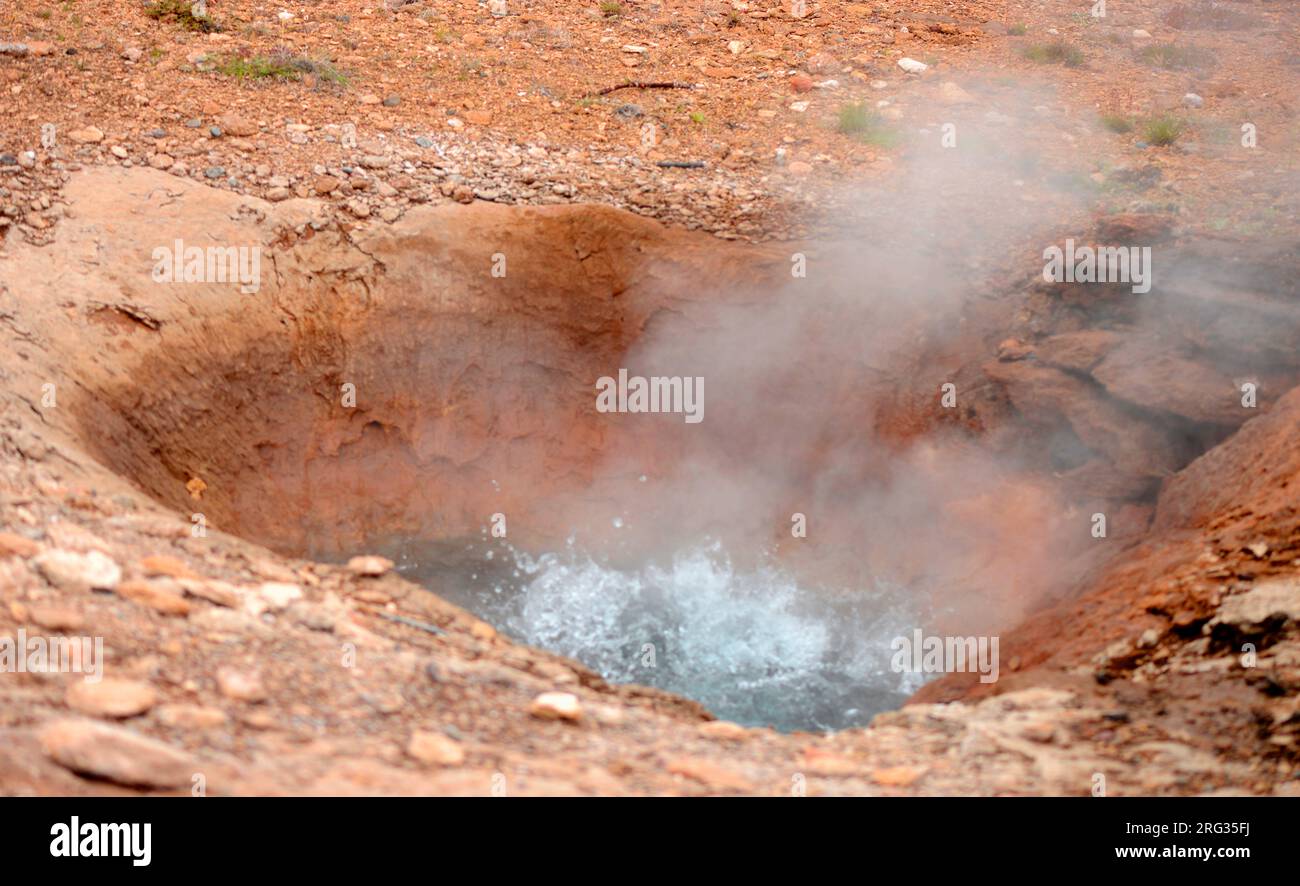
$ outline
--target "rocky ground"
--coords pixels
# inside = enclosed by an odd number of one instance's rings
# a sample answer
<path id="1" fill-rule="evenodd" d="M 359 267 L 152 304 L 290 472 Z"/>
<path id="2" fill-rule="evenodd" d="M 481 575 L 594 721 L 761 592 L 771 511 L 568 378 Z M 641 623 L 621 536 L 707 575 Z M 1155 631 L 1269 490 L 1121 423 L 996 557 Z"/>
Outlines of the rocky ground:
<path id="1" fill-rule="evenodd" d="M 121 792 L 519 794 L 1006 794 L 1295 793 L 1300 659 L 1300 400 L 1297 396 L 1297 91 L 1300 20 L 1285 2 L 1134 2 L 1093 20 L 1080 3 L 904 2 L 769 7 L 759 3 L 507 3 L 501 16 L 479 3 L 208 3 L 212 30 L 104 0 L 77 4 L 6 4 L 0 17 L 0 336 L 4 396 L 0 413 L 0 635 L 102 636 L 110 659 L 104 681 L 15 672 L 0 675 L 0 790 L 12 794 Z M 184 503 L 203 489 L 140 489 L 99 461 L 92 433 L 42 411 L 40 381 L 54 377 L 87 400 L 107 391 L 156 328 L 184 328 L 185 305 L 101 298 L 101 267 L 141 218 L 175 203 L 216 224 L 255 223 L 365 246 L 376 229 L 420 230 L 427 203 L 604 204 L 727 240 L 786 241 L 890 224 L 861 194 L 883 194 L 899 214 L 913 209 L 905 183 L 950 119 L 1004 156 L 1011 204 L 1053 213 L 1063 231 L 1135 231 L 1184 255 L 1178 298 L 1161 301 L 1155 328 L 1128 297 L 1084 303 L 1069 287 L 1034 286 L 1031 260 L 999 321 L 972 332 L 962 370 L 980 375 L 1041 433 L 1074 433 L 1097 459 L 1057 471 L 1061 483 L 1123 509 L 1129 529 L 1058 599 L 1003 636 L 1004 678 L 994 689 L 949 677 L 861 731 L 788 735 L 714 720 L 694 703 L 643 687 L 611 686 L 577 663 L 516 644 L 368 557 L 340 566 L 287 557 L 218 531 L 196 539 Z M 1212 396 L 1224 352 L 1268 364 L 1259 413 L 1229 412 Z M 955 205 L 988 207 L 953 224 L 1018 223 L 975 176 L 942 195 Z M 691 252 L 699 243 L 612 221 L 609 236 Z M 1170 146 L 1149 144 L 1150 120 L 1170 113 L 1185 123 Z M 843 107 L 860 102 L 877 113 L 856 133 L 838 131 Z M 124 174 L 122 190 L 87 196 L 113 169 Z M 1197 289 L 1203 279 L 1245 266 L 1224 287 Z M 896 424 L 920 434 L 929 419 L 907 415 Z M 342 280 L 355 268 L 309 267 Z"/>

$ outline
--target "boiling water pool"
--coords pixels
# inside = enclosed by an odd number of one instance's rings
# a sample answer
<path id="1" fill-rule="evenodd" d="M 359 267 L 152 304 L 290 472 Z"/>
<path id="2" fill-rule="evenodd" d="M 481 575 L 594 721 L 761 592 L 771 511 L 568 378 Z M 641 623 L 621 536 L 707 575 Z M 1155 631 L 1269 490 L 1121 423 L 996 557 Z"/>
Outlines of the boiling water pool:
<path id="1" fill-rule="evenodd" d="M 920 675 L 891 671 L 891 639 L 910 635 L 918 620 L 901 588 L 878 587 L 837 594 L 800 586 L 790 575 L 770 565 L 739 572 L 717 543 L 707 543 L 661 563 L 619 567 L 583 551 L 571 541 L 563 551 L 532 556 L 495 541 L 430 544 L 408 549 L 399 558 L 399 569 L 518 640 L 577 659 L 612 682 L 652 685 L 697 700 L 719 717 L 747 725 L 813 732 L 866 724 L 877 712 L 896 708 L 920 686 Z"/>

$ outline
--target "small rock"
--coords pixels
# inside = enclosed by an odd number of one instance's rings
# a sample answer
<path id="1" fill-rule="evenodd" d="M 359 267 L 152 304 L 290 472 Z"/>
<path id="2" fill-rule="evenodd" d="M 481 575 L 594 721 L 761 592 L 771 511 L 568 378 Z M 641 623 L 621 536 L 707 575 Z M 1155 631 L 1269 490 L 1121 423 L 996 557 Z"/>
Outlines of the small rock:
<path id="1" fill-rule="evenodd" d="M 198 577 L 183 560 L 173 556 L 164 554 L 146 556 L 140 560 L 137 567 L 148 576 L 163 576 L 177 579 Z"/>
<path id="2" fill-rule="evenodd" d="M 259 128 L 257 122 L 232 112 L 221 116 L 217 121 L 223 131 L 233 136 L 242 137 L 250 137 L 258 134 Z"/>
<path id="3" fill-rule="evenodd" d="M 287 583 L 271 582 L 265 582 L 259 588 L 259 594 L 272 611 L 280 611 L 286 608 L 295 601 L 302 599 L 303 595 L 301 589 L 296 585 Z"/>
<path id="4" fill-rule="evenodd" d="M 976 101 L 971 95 L 954 82 L 949 81 L 942 84 L 939 91 L 940 99 L 947 104 L 968 104 Z"/>
<path id="5" fill-rule="evenodd" d="M 1200 95 L 1190 92 L 1184 95 L 1183 100 L 1184 106 L 1193 109 L 1201 109 L 1204 105 L 1204 100 Z"/>
<path id="6" fill-rule="evenodd" d="M 0 532 L 0 558 L 13 556 L 28 557 L 35 556 L 40 550 L 40 545 L 36 542 L 22 536 L 8 532 Z"/>
<path id="7" fill-rule="evenodd" d="M 226 173 L 224 167 L 214 166 L 206 169 L 204 173 L 205 177 L 212 180 L 223 178 Z"/>
<path id="8" fill-rule="evenodd" d="M 122 58 L 123 58 L 132 63 L 138 62 L 142 58 L 144 53 L 142 48 L 136 47 L 130 47 L 122 51 Z"/>
<path id="9" fill-rule="evenodd" d="M 1144 39 L 1151 39 L 1151 34 L 1144 29 L 1135 29 L 1132 33 L 1133 38 L 1141 40 Z"/>
<path id="10" fill-rule="evenodd" d="M 897 65 L 904 71 L 911 74 L 920 74 L 927 70 L 929 66 L 922 62 L 910 58 L 904 57 L 897 60 Z"/>
<path id="11" fill-rule="evenodd" d="M 259 675 L 253 672 L 242 671 L 231 668 L 220 668 L 217 673 L 216 678 L 219 691 L 226 697 L 236 700 L 256 703 L 264 701 L 268 698 L 268 693 Z"/>
<path id="12" fill-rule="evenodd" d="M 903 787 L 911 785 L 924 775 L 927 770 L 906 766 L 896 766 L 873 770 L 871 774 L 872 779 L 882 786 Z"/>
<path id="13" fill-rule="evenodd" d="M 816 54 L 809 58 L 805 66 L 806 70 L 811 74 L 824 75 L 834 73 L 838 71 L 840 67 L 839 61 L 834 57 L 827 53 L 822 52 Z"/>
<path id="14" fill-rule="evenodd" d="M 790 85 L 792 90 L 797 93 L 803 93 L 811 91 L 814 85 L 812 78 L 804 74 L 798 74 L 790 78 Z"/>
<path id="15" fill-rule="evenodd" d="M 397 107 L 401 101 L 399 96 L 395 95 L 390 95 L 383 100 L 382 104 L 386 107 Z"/>
<path id="16" fill-rule="evenodd" d="M 156 691 L 147 684 L 136 681 L 108 678 L 96 683 L 81 681 L 74 683 L 67 692 L 65 698 L 66 703 L 75 710 L 88 715 L 118 719 L 128 718 L 144 713 L 153 707 L 157 699 Z"/>
<path id="17" fill-rule="evenodd" d="M 116 588 L 121 579 L 121 569 L 110 557 L 96 550 L 81 554 L 62 549 L 52 549 L 37 556 L 33 562 L 38 571 L 53 585 L 65 591 L 81 593 L 94 589 L 112 590 Z"/>
<path id="18" fill-rule="evenodd" d="M 131 580 L 122 582 L 116 590 L 118 595 L 166 615 L 187 616 L 191 609 L 191 604 L 184 598 L 178 582 L 169 579 L 153 580 Z"/>
<path id="19" fill-rule="evenodd" d="M 162 725 L 175 729 L 199 731 L 223 727 L 228 719 L 224 711 L 215 708 L 189 704 L 169 704 L 158 707 L 153 714 Z"/>
<path id="20" fill-rule="evenodd" d="M 754 784 L 745 776 L 705 759 L 683 757 L 670 760 L 665 767 L 669 773 L 684 776 L 715 790 L 753 791 Z"/>
<path id="21" fill-rule="evenodd" d="M 291 191 L 285 187 L 269 188 L 266 194 L 266 199 L 271 202 L 281 202 L 290 198 L 292 195 Z"/>
<path id="22" fill-rule="evenodd" d="M 346 203 L 347 210 L 354 216 L 358 218 L 366 218 L 370 216 L 371 210 L 368 204 L 361 200 L 357 199 L 353 199 Z"/>
<path id="23" fill-rule="evenodd" d="M 330 194 L 338 188 L 341 183 L 339 179 L 331 175 L 321 175 L 316 178 L 313 183 L 313 189 L 315 193 L 322 196 Z"/>
<path id="24" fill-rule="evenodd" d="M 463 116 L 466 121 L 472 124 L 482 126 L 487 126 L 492 122 L 493 116 L 490 111 L 484 110 L 470 110 L 465 112 Z"/>
<path id="25" fill-rule="evenodd" d="M 463 763 L 465 756 L 464 750 L 458 742 L 440 733 L 418 731 L 413 734 L 407 747 L 407 753 L 413 758 L 429 765 L 446 766 L 455 766 Z"/>
<path id="26" fill-rule="evenodd" d="M 68 133 L 68 138 L 72 141 L 79 144 L 93 144 L 101 142 L 104 137 L 103 131 L 96 127 L 91 126 L 75 129 Z"/>
<path id="27" fill-rule="evenodd" d="M 1246 593 L 1227 597 L 1222 603 L 1217 620 L 1245 630 L 1257 630 L 1272 621 L 1285 621 L 1300 622 L 1300 578 L 1280 578 L 1261 582 Z"/>
<path id="28" fill-rule="evenodd" d="M 32 604 L 28 612 L 28 619 L 37 626 L 50 631 L 69 632 L 78 631 L 85 627 L 86 620 L 83 614 L 73 607 L 44 604 Z"/>
<path id="29" fill-rule="evenodd" d="M 153 739 L 145 737 L 124 728 L 90 721 L 65 719 L 52 722 L 41 730 L 40 739 L 44 752 L 55 762 L 76 773 L 133 787 L 162 789 L 188 786 L 194 773 L 201 768 L 194 758 Z"/>
<path id="30" fill-rule="evenodd" d="M 580 721 L 582 714 L 582 709 L 579 699 L 571 693 L 553 692 L 545 692 L 536 697 L 530 706 L 529 712 L 532 716 L 542 719 L 558 719 L 574 722 Z"/>
<path id="31" fill-rule="evenodd" d="M 357 575 L 369 577 L 376 577 L 384 575 L 392 569 L 394 565 L 393 561 L 383 557 L 372 555 L 353 556 L 348 562 L 347 569 Z"/>
<path id="32" fill-rule="evenodd" d="M 241 608 L 244 594 L 238 587 L 219 580 L 185 579 L 180 582 L 185 593 L 226 608 Z"/>
<path id="33" fill-rule="evenodd" d="M 722 739 L 740 739 L 745 737 L 749 730 L 743 726 L 734 722 L 718 720 L 703 724 L 700 728 L 701 733 L 710 737 Z"/>

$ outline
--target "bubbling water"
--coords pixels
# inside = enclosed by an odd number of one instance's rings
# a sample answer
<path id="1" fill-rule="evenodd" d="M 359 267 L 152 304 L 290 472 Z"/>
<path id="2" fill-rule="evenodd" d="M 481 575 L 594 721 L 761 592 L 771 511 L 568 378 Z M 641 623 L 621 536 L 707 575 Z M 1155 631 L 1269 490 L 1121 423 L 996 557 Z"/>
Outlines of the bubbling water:
<path id="1" fill-rule="evenodd" d="M 823 731 L 865 724 L 878 712 L 898 707 L 921 684 L 918 675 L 891 670 L 891 639 L 908 634 L 919 621 L 903 588 L 885 585 L 849 591 L 807 587 L 770 561 L 739 570 L 717 541 L 709 541 L 656 562 L 619 566 L 570 542 L 562 551 L 531 555 L 494 541 L 408 549 L 398 567 L 518 640 L 574 658 L 612 682 L 650 685 L 693 698 L 724 719 L 785 730 Z"/>

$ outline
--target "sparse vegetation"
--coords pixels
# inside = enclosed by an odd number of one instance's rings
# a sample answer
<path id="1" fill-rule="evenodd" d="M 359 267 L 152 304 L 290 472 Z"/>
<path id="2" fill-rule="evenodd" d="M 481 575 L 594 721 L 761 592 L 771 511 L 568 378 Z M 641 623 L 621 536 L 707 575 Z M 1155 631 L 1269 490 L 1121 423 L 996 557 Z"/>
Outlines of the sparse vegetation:
<path id="1" fill-rule="evenodd" d="M 836 128 L 838 132 L 855 137 L 861 141 L 881 147 L 891 147 L 898 143 L 898 134 L 888 127 L 880 115 L 864 103 L 843 104 L 838 112 Z"/>
<path id="2" fill-rule="evenodd" d="M 1211 52 L 1194 46 L 1182 46 L 1171 43 L 1157 43 L 1142 48 L 1138 54 L 1140 59 L 1148 64 L 1165 69 L 1183 69 L 1205 67 L 1213 63 L 1214 58 Z"/>
<path id="3" fill-rule="evenodd" d="M 317 82 L 347 87 L 349 79 L 330 62 L 278 52 L 263 56 L 230 56 L 221 60 L 216 67 L 218 73 L 237 79 L 264 79 L 268 78 L 285 81 L 299 81 L 306 75 L 313 77 Z"/>
<path id="4" fill-rule="evenodd" d="M 1028 30 L 1027 25 L 1023 23 L 1012 24 L 1008 29 L 1008 34 L 1011 36 L 1024 36 Z"/>
<path id="5" fill-rule="evenodd" d="M 600 5 L 600 10 L 605 17 L 617 17 L 623 15 L 623 10 L 621 4 L 615 0 L 605 0 Z"/>
<path id="6" fill-rule="evenodd" d="M 1173 144 L 1182 134 L 1186 125 L 1185 121 L 1172 115 L 1167 114 L 1147 120 L 1143 127 L 1142 133 L 1144 141 L 1155 146 L 1167 146 Z"/>
<path id="7" fill-rule="evenodd" d="M 703 124 L 705 120 L 705 115 L 699 111 L 690 112 L 689 119 L 694 123 L 699 124 Z"/>
<path id="8" fill-rule="evenodd" d="M 207 33 L 221 31 L 220 26 L 209 17 L 195 16 L 192 11 L 192 0 L 157 0 L 145 8 L 145 14 L 156 20 L 173 22 L 189 30 Z"/>
<path id="9" fill-rule="evenodd" d="M 1101 121 L 1104 127 L 1111 132 L 1118 134 L 1126 134 L 1132 132 L 1135 124 L 1131 117 L 1117 113 L 1110 112 L 1101 114 Z"/>
<path id="10" fill-rule="evenodd" d="M 1063 40 L 1059 39 L 1048 43 L 1030 45 L 1024 49 L 1023 54 L 1029 60 L 1046 64 L 1061 64 L 1067 67 L 1077 67 L 1082 66 L 1085 60 L 1083 53 L 1079 48 L 1071 45 Z"/>

